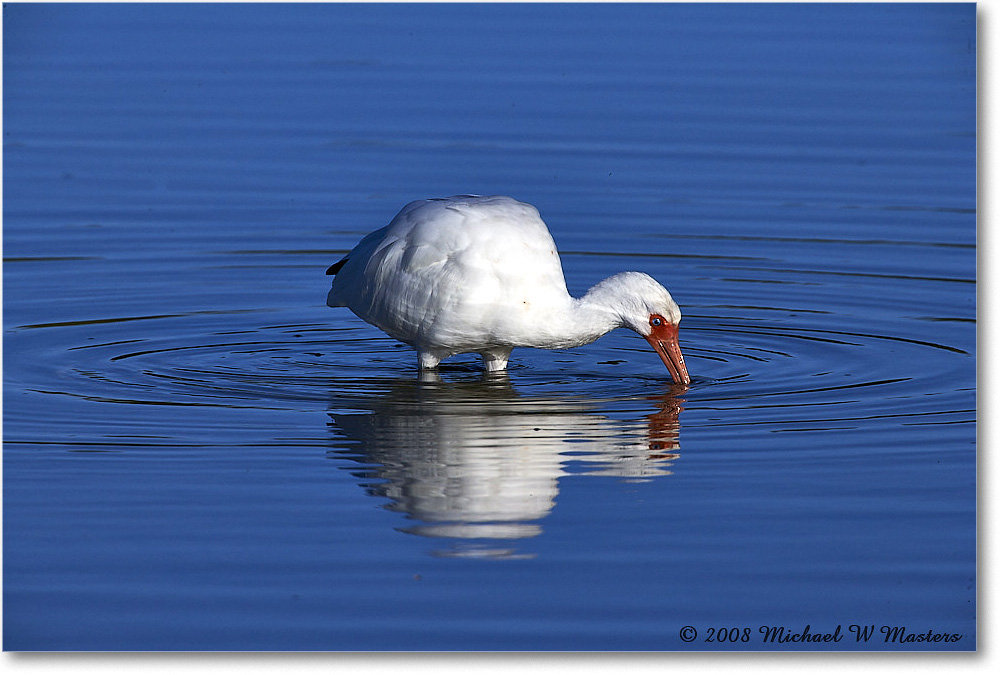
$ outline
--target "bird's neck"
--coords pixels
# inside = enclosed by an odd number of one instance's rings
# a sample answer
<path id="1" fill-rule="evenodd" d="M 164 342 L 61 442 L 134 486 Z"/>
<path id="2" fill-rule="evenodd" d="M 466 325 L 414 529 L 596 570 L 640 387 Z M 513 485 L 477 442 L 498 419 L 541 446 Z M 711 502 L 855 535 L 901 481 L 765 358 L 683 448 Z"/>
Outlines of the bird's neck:
<path id="1" fill-rule="evenodd" d="M 573 347 L 591 343 L 612 330 L 622 326 L 620 315 L 611 304 L 605 302 L 603 298 L 597 297 L 593 288 L 587 294 L 580 298 L 572 298 L 571 303 L 572 307 L 570 319 L 572 326 L 568 333 L 577 339 Z"/>
<path id="2" fill-rule="evenodd" d="M 566 295 L 564 300 L 545 308 L 544 317 L 533 324 L 538 332 L 531 341 L 533 346 L 545 348 L 571 348 L 591 343 L 610 331 L 622 325 L 619 314 L 592 289 L 585 296 L 576 298 Z"/>

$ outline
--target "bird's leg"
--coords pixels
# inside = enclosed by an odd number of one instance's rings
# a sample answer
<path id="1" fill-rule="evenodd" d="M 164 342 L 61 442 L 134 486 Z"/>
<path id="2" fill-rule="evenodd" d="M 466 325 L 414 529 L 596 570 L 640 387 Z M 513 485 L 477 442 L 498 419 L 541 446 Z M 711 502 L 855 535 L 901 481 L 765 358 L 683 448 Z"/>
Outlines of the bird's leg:
<path id="1" fill-rule="evenodd" d="M 481 352 L 484 368 L 488 372 L 492 372 L 505 371 L 512 348 L 496 348 L 488 352 Z"/>
<path id="2" fill-rule="evenodd" d="M 422 351 L 418 353 L 419 365 L 420 370 L 432 370 L 436 368 L 440 362 L 441 357 L 435 353 L 427 351 Z"/>

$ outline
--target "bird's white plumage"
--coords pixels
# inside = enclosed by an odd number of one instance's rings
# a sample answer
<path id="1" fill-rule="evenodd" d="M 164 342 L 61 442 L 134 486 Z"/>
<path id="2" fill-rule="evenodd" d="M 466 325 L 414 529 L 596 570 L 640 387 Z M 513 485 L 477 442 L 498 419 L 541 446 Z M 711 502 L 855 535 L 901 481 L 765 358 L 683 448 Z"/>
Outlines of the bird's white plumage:
<path id="1" fill-rule="evenodd" d="M 584 298 L 574 299 L 568 293 L 556 245 L 535 207 L 503 196 L 483 197 L 463 196 L 411 202 L 387 226 L 366 236 L 339 266 L 326 302 L 330 306 L 347 306 L 358 316 L 418 350 L 422 367 L 434 367 L 444 357 L 463 352 L 482 353 L 487 370 L 503 369 L 513 346 L 562 348 L 589 343 L 615 327 L 626 326 L 648 336 L 648 315 L 658 312 L 676 324 L 681 313 L 667 291 L 648 275 L 632 272 L 610 277 L 593 288 Z"/>
<path id="2" fill-rule="evenodd" d="M 544 330 L 533 336 L 520 335 L 528 325 L 543 327 L 545 313 L 565 304 L 568 294 L 555 244 L 535 207 L 505 197 L 471 198 L 417 201 L 406 206 L 388 226 L 367 236 L 350 255 L 335 278 L 327 300 L 330 306 L 345 306 L 396 338 L 413 345 L 435 345 L 456 352 L 509 345 L 528 339 L 542 343 L 547 341 Z"/>

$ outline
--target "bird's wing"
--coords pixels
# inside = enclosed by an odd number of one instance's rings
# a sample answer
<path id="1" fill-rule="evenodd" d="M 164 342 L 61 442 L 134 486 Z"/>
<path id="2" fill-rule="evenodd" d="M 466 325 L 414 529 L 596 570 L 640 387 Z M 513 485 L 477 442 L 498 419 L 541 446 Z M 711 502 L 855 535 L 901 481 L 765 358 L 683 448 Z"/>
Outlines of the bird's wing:
<path id="1" fill-rule="evenodd" d="M 541 313 L 548 306 L 568 298 L 564 277 L 554 242 L 535 208 L 508 198 L 495 197 L 485 198 L 466 197 L 416 202 L 406 205 L 387 227 L 366 236 L 350 254 L 334 280 L 327 302 L 332 306 L 348 305 L 356 314 L 399 339 L 412 343 L 455 344 L 462 341 L 483 344 L 498 338 L 497 326 L 507 322 L 511 313 L 531 306 Z"/>

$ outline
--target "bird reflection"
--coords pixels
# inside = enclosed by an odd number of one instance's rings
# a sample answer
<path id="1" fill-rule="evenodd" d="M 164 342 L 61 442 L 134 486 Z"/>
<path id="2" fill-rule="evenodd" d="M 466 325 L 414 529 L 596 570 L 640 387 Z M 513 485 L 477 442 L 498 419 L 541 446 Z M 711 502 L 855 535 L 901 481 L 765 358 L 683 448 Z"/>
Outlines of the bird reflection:
<path id="1" fill-rule="evenodd" d="M 680 399 L 669 393 L 648 400 L 656 411 L 640 419 L 616 420 L 595 411 L 596 403 L 569 397 L 519 396 L 505 376 L 489 375 L 473 381 L 444 382 L 435 374 L 427 374 L 420 380 L 394 381 L 380 397 L 349 401 L 335 395 L 330 425 L 339 447 L 329 453 L 333 459 L 352 459 L 351 470 L 369 494 L 389 499 L 388 509 L 406 514 L 413 524 L 400 530 L 412 534 L 450 540 L 451 548 L 434 555 L 519 557 L 511 542 L 537 536 L 543 531 L 539 522 L 554 509 L 559 477 L 570 475 L 614 476 L 638 482 L 670 474 L 673 462 L 678 459 Z M 363 412 L 340 412 L 336 410 L 354 409 Z"/>

